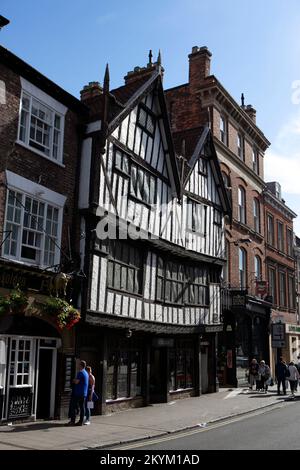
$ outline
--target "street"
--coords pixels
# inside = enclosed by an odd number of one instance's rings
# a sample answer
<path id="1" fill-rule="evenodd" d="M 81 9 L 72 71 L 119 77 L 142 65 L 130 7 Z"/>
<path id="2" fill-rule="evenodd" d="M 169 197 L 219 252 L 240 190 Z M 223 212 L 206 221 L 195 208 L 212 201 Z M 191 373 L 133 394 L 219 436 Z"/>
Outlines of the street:
<path id="1" fill-rule="evenodd" d="M 251 449 L 262 450 L 295 450 L 300 449 L 299 431 L 300 429 L 300 400 L 292 402 L 284 402 L 277 407 L 266 410 L 259 410 L 255 413 L 214 424 L 209 425 L 206 427 L 181 433 L 170 436 L 153 439 L 145 444 L 142 443 L 114 448 L 115 449 L 166 450 L 247 450 Z"/>

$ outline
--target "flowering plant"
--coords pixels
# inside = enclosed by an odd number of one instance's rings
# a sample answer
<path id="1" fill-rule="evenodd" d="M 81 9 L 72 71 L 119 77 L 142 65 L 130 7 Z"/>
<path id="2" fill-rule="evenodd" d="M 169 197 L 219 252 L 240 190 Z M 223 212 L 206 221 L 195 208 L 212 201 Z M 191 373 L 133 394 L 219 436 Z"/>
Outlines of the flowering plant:
<path id="1" fill-rule="evenodd" d="M 59 329 L 65 328 L 70 329 L 81 319 L 80 312 L 67 302 L 63 299 L 54 297 L 49 297 L 43 307 L 44 312 L 45 312 L 52 316 L 56 316 L 56 323 Z"/>
<path id="2" fill-rule="evenodd" d="M 17 287 L 11 291 L 8 295 L 4 296 L 0 296 L 0 314 L 3 313 L 7 313 L 11 312 L 22 313 L 24 312 L 28 305 L 28 297 L 23 293 L 19 287 Z"/>

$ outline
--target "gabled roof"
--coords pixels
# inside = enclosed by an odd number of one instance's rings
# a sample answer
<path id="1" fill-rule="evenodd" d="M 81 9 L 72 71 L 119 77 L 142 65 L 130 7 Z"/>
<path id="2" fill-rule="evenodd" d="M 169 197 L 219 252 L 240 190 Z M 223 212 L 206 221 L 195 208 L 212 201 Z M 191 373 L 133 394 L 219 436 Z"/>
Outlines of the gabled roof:
<path id="1" fill-rule="evenodd" d="M 231 215 L 232 210 L 231 205 L 223 179 L 219 162 L 215 148 L 212 134 L 208 126 L 200 126 L 200 127 L 173 133 L 173 138 L 176 152 L 182 163 L 181 164 L 182 185 L 184 189 L 191 174 L 201 154 L 207 155 L 210 161 L 212 171 L 223 208 L 225 214 Z M 184 164 L 184 168 L 182 168 L 182 164 Z"/>
<path id="2" fill-rule="evenodd" d="M 125 85 L 114 90 L 110 91 L 110 96 L 114 98 L 115 104 L 113 108 L 109 110 L 108 135 L 112 133 L 127 116 L 142 100 L 145 96 L 153 90 L 157 93 L 161 111 L 161 116 L 164 122 L 164 128 L 167 142 L 170 161 L 172 168 L 172 184 L 175 188 L 178 199 L 181 197 L 181 189 L 180 180 L 175 152 L 170 125 L 160 72 L 156 70 L 152 73 Z"/>

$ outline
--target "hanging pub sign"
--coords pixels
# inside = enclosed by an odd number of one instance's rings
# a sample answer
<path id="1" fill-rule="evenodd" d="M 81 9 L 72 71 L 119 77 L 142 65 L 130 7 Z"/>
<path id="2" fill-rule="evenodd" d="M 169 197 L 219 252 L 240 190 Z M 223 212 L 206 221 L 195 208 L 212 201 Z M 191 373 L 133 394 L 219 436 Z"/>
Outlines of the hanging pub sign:
<path id="1" fill-rule="evenodd" d="M 232 308 L 242 308 L 246 307 L 246 301 L 247 291 L 245 290 L 237 290 L 235 291 L 231 291 L 231 304 Z"/>
<path id="2" fill-rule="evenodd" d="M 10 390 L 8 408 L 8 419 L 14 419 L 31 416 L 32 404 L 32 391 L 30 386 L 25 388 L 11 388 Z"/>
<path id="3" fill-rule="evenodd" d="M 31 271 L 21 268 L 12 267 L 8 265 L 0 266 L 0 287 L 9 289 L 13 289 L 17 287 L 23 290 L 31 289 L 41 293 L 49 294 L 51 289 L 52 283 L 53 274 L 48 274 L 39 272 Z"/>
<path id="4" fill-rule="evenodd" d="M 256 295 L 259 296 L 263 297 L 264 296 L 267 294 L 268 294 L 268 281 L 256 280 Z"/>

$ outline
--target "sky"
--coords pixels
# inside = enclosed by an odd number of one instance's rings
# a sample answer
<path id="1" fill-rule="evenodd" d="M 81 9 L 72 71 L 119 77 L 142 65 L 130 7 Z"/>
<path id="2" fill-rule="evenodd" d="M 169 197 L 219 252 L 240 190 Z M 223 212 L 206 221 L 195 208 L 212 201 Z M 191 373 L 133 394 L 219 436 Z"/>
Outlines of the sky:
<path id="1" fill-rule="evenodd" d="M 90 81 L 103 81 L 105 66 L 109 62 L 112 89 L 122 85 L 124 75 L 136 66 L 145 66 L 148 61 L 148 53 L 151 48 L 155 60 L 160 49 L 165 72 L 164 87 L 169 88 L 188 81 L 188 56 L 193 46 L 207 46 L 212 53 L 211 71 L 239 103 L 242 91 L 245 96 L 245 104 L 251 104 L 257 109 L 257 124 L 272 144 L 265 156 L 265 181 L 279 181 L 282 187 L 282 196 L 290 208 L 299 215 L 294 222 L 295 232 L 300 236 L 300 6 L 299 0 L 196 0 L 152 0 L 148 2 L 141 0 L 23 0 L 0 0 L 0 13 L 12 22 L 0 32 L 0 43 L 72 94 L 79 97 L 79 91 Z"/>

